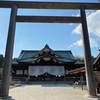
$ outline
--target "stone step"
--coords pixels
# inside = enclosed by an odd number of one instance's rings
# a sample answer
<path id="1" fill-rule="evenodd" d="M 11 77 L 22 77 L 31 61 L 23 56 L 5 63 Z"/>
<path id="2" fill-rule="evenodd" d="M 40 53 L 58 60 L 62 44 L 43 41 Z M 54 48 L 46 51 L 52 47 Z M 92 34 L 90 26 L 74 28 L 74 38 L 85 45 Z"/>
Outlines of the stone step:
<path id="1" fill-rule="evenodd" d="M 50 81 L 29 81 L 29 84 L 68 84 L 73 85 L 73 82 L 71 81 L 52 81 L 54 82 Z M 20 84 L 26 84 L 26 81 L 21 81 Z"/>

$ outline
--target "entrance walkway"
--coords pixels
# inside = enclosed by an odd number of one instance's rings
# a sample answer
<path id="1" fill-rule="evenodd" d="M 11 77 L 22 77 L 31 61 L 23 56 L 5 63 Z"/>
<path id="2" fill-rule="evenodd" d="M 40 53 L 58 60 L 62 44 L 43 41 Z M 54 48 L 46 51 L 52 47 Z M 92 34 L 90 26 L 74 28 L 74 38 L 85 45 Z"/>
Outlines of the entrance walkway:
<path id="1" fill-rule="evenodd" d="M 85 97 L 85 94 L 87 94 L 86 90 L 83 90 L 83 91 L 79 88 L 78 87 L 74 89 L 71 85 L 65 84 L 45 84 L 39 85 L 39 84 L 37 85 L 33 84 L 35 85 L 22 85 L 22 86 L 10 89 L 10 94 L 12 97 L 12 99 L 6 99 L 9 100 L 100 100 L 100 99 L 94 98 L 89 98 Z M 86 92 L 83 92 L 84 91 Z"/>

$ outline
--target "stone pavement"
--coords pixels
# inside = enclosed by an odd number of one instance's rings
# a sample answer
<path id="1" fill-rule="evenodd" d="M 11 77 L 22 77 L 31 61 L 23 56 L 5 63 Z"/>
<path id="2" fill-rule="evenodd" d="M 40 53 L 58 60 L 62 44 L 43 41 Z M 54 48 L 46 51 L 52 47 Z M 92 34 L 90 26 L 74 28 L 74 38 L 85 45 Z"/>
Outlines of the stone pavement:
<path id="1" fill-rule="evenodd" d="M 9 95 L 12 96 L 12 99 L 11 98 L 7 99 L 3 99 L 5 100 L 100 100 L 100 99 L 95 98 L 91 98 L 85 97 L 85 94 L 87 94 L 87 91 L 85 90 L 82 91 L 80 88 L 76 89 L 78 88 L 74 88 L 70 85 L 66 84 L 46 84 L 38 85 L 40 84 L 35 85 L 36 84 L 32 85 L 22 85 L 22 86 L 10 89 L 10 91 Z M 2 99 L 0 99 L 0 100 L 4 100 Z M 83 92 L 84 91 L 86 92 Z"/>

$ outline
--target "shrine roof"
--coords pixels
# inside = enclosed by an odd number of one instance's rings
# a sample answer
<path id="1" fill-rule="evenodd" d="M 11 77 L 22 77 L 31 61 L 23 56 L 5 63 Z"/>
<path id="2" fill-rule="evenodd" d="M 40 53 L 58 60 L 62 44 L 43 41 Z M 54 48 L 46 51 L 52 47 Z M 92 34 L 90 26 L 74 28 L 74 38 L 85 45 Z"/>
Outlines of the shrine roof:
<path id="1" fill-rule="evenodd" d="M 77 61 L 73 64 L 84 64 L 84 61 L 76 60 Z"/>
<path id="2" fill-rule="evenodd" d="M 20 64 L 16 61 L 18 60 L 12 60 L 12 64 Z"/>
<path id="3" fill-rule="evenodd" d="M 70 59 L 62 57 L 61 58 L 57 58 L 48 54 L 47 56 L 45 53 L 45 55 L 37 57 L 38 58 L 28 57 L 30 58 L 19 59 L 16 61 L 21 62 L 31 62 L 39 60 L 37 59 L 49 58 L 54 59 L 58 61 L 65 62 L 75 62 L 77 60 L 73 59 Z"/>
<path id="4" fill-rule="evenodd" d="M 71 51 L 55 50 L 52 50 L 47 44 L 43 49 L 39 50 L 22 50 L 18 58 L 18 59 L 22 59 L 32 57 L 34 57 L 42 52 L 47 48 L 49 50 L 51 50 L 49 51 L 56 55 L 62 58 L 62 57 L 75 60 L 75 58 L 73 56 Z"/>
<path id="5" fill-rule="evenodd" d="M 66 63 L 70 62 L 68 63 L 80 64 L 84 64 L 84 62 L 82 61 L 76 60 L 73 55 L 71 51 L 57 50 L 52 50 L 48 45 L 44 45 L 46 46 L 42 49 L 40 50 L 22 50 L 17 60 L 13 60 L 12 63 L 13 64 L 19 64 L 21 61 L 22 63 L 26 62 L 30 63 L 31 62 L 35 62 L 40 59 L 47 58 L 54 59 L 60 62 Z M 42 56 L 41 53 L 43 53 Z M 45 53 L 42 52 L 47 52 Z"/>

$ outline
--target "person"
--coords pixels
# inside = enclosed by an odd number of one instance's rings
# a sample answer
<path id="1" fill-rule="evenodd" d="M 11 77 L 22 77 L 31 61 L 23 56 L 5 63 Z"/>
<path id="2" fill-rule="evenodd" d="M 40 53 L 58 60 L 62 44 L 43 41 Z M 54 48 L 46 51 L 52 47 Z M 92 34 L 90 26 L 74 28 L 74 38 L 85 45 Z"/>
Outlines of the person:
<path id="1" fill-rule="evenodd" d="M 75 83 L 75 76 L 73 76 L 73 83 Z"/>
<path id="2" fill-rule="evenodd" d="M 99 93 L 99 87 L 97 82 L 96 85 L 97 92 L 99 95 L 100 91 Z"/>
<path id="3" fill-rule="evenodd" d="M 44 80 L 45 82 L 45 76 L 43 76 Z"/>
<path id="4" fill-rule="evenodd" d="M 75 80 L 75 76 L 73 76 L 73 80 L 74 86 L 73 88 L 75 88 L 76 84 Z"/>
<path id="5" fill-rule="evenodd" d="M 26 78 L 26 83 L 29 83 L 30 77 L 29 73 L 28 76 L 27 80 Z"/>

